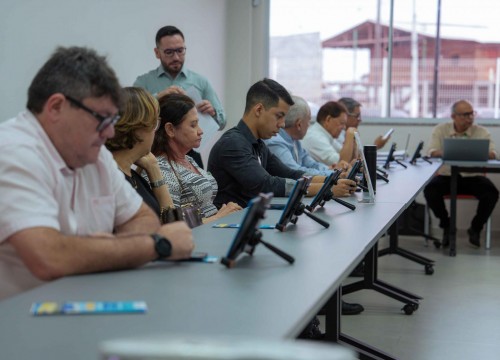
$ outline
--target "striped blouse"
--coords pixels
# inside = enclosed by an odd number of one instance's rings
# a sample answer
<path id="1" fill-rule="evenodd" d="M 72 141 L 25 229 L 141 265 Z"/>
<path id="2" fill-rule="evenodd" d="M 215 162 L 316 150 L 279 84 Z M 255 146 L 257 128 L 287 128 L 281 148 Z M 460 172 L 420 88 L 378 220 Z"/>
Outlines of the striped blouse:
<path id="1" fill-rule="evenodd" d="M 158 156 L 158 163 L 164 178 L 168 182 L 169 190 L 175 207 L 177 207 L 188 204 L 199 205 L 204 218 L 212 216 L 218 212 L 217 208 L 213 205 L 213 201 L 217 193 L 218 187 L 215 178 L 208 172 L 200 168 L 190 156 L 186 156 L 186 159 L 198 170 L 200 174 L 191 171 L 179 164 L 173 161 L 170 163 L 165 156 Z M 172 164 L 173 170 L 170 164 Z"/>

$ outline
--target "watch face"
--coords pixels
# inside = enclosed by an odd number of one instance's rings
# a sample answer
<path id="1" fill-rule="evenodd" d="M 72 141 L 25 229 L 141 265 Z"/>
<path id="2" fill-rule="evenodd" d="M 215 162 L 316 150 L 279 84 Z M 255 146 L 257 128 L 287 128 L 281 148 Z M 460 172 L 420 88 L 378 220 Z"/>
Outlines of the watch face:
<path id="1" fill-rule="evenodd" d="M 156 234 L 152 237 L 154 237 L 155 243 L 155 249 L 158 254 L 160 258 L 165 258 L 170 256 L 171 254 L 172 247 L 170 241 L 164 237 L 160 236 Z"/>

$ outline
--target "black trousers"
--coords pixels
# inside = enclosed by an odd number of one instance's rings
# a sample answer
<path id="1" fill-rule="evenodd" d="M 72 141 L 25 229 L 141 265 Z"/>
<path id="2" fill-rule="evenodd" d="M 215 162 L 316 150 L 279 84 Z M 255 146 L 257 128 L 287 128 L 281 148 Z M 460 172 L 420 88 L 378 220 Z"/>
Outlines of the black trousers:
<path id="1" fill-rule="evenodd" d="M 493 211 L 498 200 L 499 193 L 494 184 L 487 178 L 483 176 L 475 176 L 463 177 L 459 175 L 457 179 L 457 194 L 467 195 L 471 195 L 475 197 L 479 200 L 476 212 L 471 224 L 471 228 L 476 231 L 480 232 Z M 450 188 L 451 176 L 436 176 L 431 181 L 424 189 L 424 195 L 429 207 L 440 221 L 440 227 L 443 228 L 449 227 L 449 217 L 443 197 L 450 194 Z"/>

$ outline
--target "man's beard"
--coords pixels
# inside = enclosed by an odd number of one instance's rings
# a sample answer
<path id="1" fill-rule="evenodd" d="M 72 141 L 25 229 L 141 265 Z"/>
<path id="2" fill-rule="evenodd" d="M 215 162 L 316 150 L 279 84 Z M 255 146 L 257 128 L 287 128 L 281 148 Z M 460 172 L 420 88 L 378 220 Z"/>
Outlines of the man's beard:
<path id="1" fill-rule="evenodd" d="M 162 61 L 161 63 L 164 70 L 165 71 L 172 75 L 176 75 L 179 74 L 183 66 L 183 62 L 181 61 L 178 62 L 180 65 L 178 70 L 172 68 L 168 66 Z"/>

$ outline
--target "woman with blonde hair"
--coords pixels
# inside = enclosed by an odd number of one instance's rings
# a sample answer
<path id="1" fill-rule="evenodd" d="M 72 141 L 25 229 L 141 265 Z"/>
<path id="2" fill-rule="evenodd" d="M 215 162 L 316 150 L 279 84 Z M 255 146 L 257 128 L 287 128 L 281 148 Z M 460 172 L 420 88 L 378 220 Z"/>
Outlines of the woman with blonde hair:
<path id="1" fill-rule="evenodd" d="M 159 105 L 157 100 L 144 89 L 137 87 L 125 87 L 123 91 L 123 109 L 120 119 L 115 125 L 115 136 L 106 142 L 106 147 L 111 151 L 116 162 L 127 180 L 137 191 L 148 205 L 161 217 L 161 212 L 173 207 L 167 184 L 158 165 L 156 157 L 151 153 L 151 149 L 156 131 L 159 125 Z M 147 182 L 139 173 L 144 170 L 149 180 Z M 137 166 L 137 172 L 132 168 Z"/>

